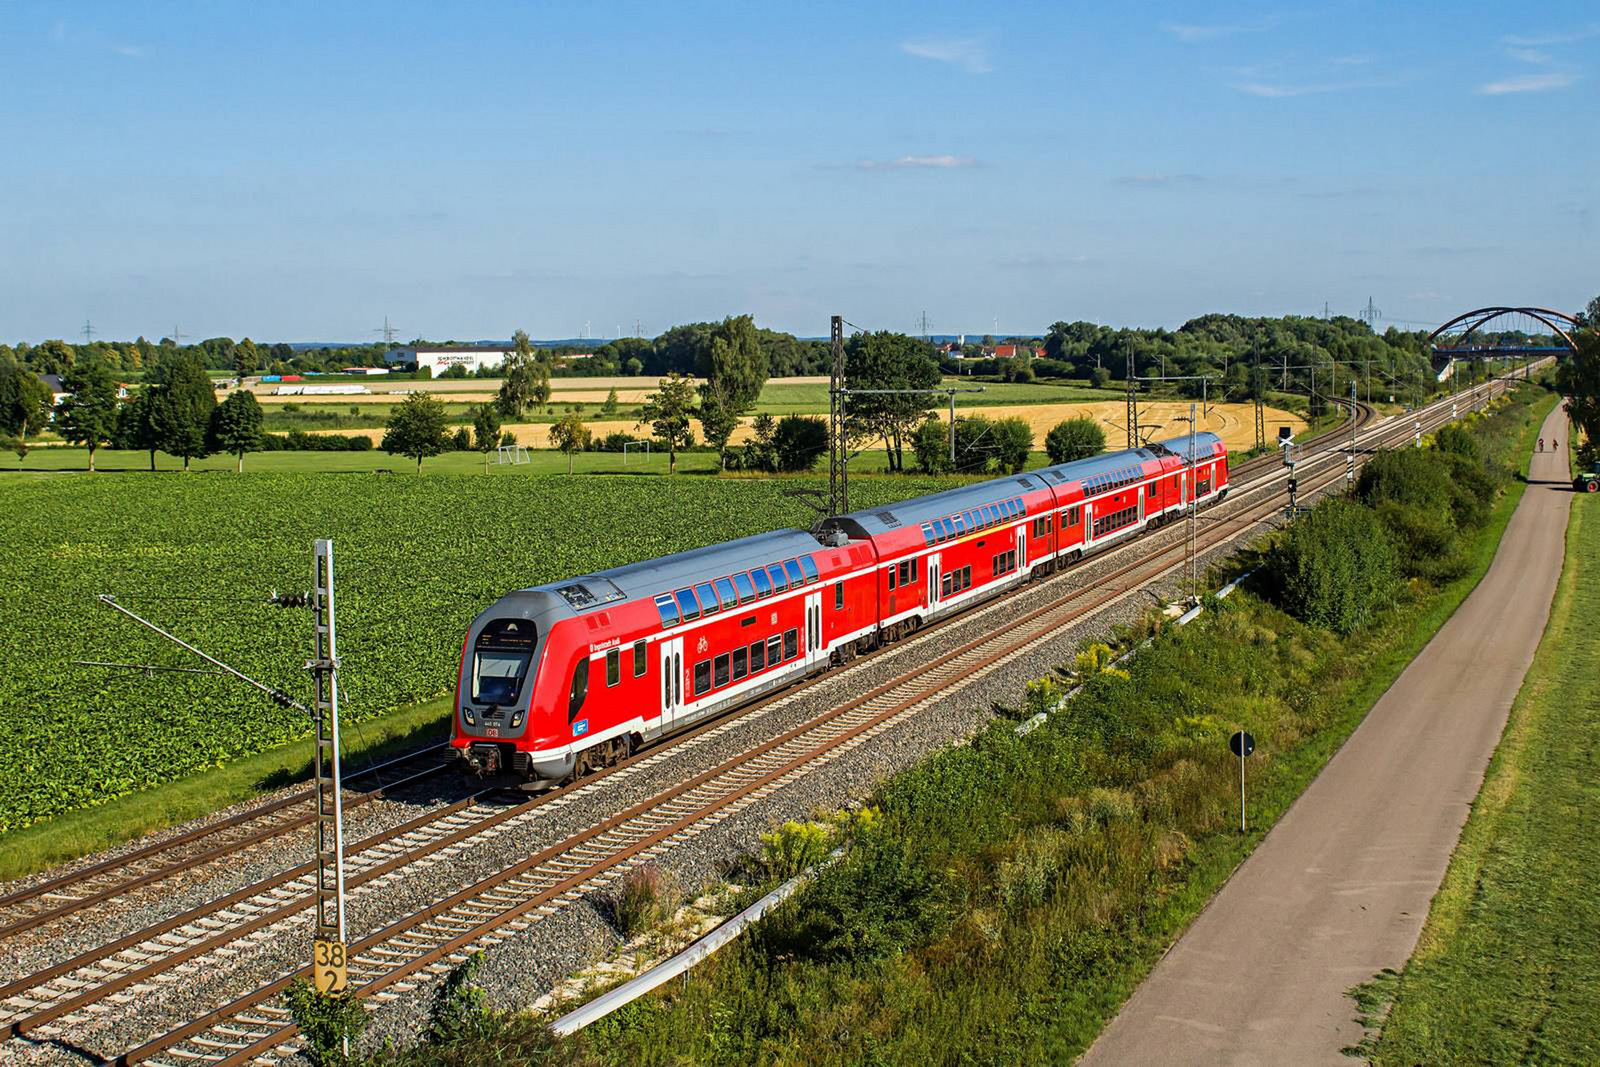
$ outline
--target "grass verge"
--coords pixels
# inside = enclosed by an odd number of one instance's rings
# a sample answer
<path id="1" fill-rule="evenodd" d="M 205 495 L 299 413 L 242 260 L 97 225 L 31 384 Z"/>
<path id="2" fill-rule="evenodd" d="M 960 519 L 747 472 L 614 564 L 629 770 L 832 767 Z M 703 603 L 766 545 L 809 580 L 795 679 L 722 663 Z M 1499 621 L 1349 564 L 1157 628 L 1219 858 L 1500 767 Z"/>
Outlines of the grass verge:
<path id="1" fill-rule="evenodd" d="M 1386 975 L 1394 1002 L 1376 1046 L 1362 1049 L 1377 1064 L 1450 1063 L 1600 1063 L 1596 1008 L 1600 1001 L 1600 897 L 1594 892 L 1593 873 L 1600 864 L 1600 634 L 1592 623 L 1600 607 L 1600 572 L 1591 565 L 1600 555 L 1600 514 L 1581 498 L 1570 513 L 1564 566 L 1549 622 L 1414 954 L 1396 983 Z"/>
<path id="2" fill-rule="evenodd" d="M 228 764 L 93 807 L 75 810 L 4 835 L 4 849 L 0 851 L 0 881 L 18 878 L 213 812 L 293 783 L 310 780 L 314 742 L 308 738 L 246 757 Z M 342 765 L 347 775 L 358 773 L 374 761 L 446 739 L 449 728 L 449 698 L 440 698 L 345 728 Z"/>

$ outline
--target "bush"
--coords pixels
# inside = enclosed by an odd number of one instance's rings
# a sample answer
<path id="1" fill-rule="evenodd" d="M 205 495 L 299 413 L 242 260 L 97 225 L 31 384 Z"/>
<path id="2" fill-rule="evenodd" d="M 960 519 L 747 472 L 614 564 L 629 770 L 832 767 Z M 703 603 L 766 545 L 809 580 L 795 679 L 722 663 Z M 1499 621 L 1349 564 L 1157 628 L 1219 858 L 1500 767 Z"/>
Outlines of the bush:
<path id="1" fill-rule="evenodd" d="M 1103 367 L 1096 367 L 1091 370 L 1089 378 L 1091 385 L 1096 388 L 1105 388 L 1111 380 L 1111 375 L 1109 370 Z"/>
<path id="2" fill-rule="evenodd" d="M 1021 473 L 1026 466 L 1033 447 L 1033 432 L 1026 420 L 1017 415 L 997 420 L 993 425 L 994 443 L 993 454 L 1003 472 L 1015 474 Z"/>
<path id="3" fill-rule="evenodd" d="M 1097 455 L 1104 450 L 1106 441 L 1104 430 L 1098 421 L 1090 417 L 1080 416 L 1062 421 L 1050 430 L 1046 439 L 1046 450 L 1052 464 L 1060 464 Z"/>
<path id="4" fill-rule="evenodd" d="M 944 423 L 935 418 L 929 418 L 917 428 L 912 446 L 919 470 L 925 474 L 936 474 L 946 471 L 949 466 L 949 443 L 948 430 Z"/>
<path id="5" fill-rule="evenodd" d="M 1399 558 L 1390 535 L 1374 511 L 1343 499 L 1326 500 L 1295 522 L 1266 555 L 1266 577 L 1280 606 L 1303 621 L 1346 635 L 1368 622 L 1377 610 L 1391 602 L 1400 576 Z"/>
<path id="6" fill-rule="evenodd" d="M 928 866 L 913 855 L 903 836 L 892 832 L 866 833 L 804 893 L 800 908 L 785 913 L 786 920 L 763 926 L 760 944 L 770 959 L 787 955 L 823 961 L 850 961 L 859 965 L 898 952 L 930 934 L 944 914 L 943 895 Z"/>
<path id="7" fill-rule="evenodd" d="M 808 472 L 828 449 L 828 427 L 821 417 L 792 415 L 778 421 L 772 439 L 773 459 L 779 472 Z"/>
<path id="8" fill-rule="evenodd" d="M 828 825 L 817 822 L 801 822 L 790 820 L 770 833 L 760 835 L 762 866 L 770 876 L 780 881 L 786 881 L 823 860 L 832 847 L 835 835 Z"/>
<path id="9" fill-rule="evenodd" d="M 352 1046 L 366 1027 L 369 1017 L 364 1005 L 354 996 L 336 996 L 318 993 L 305 979 L 297 979 L 286 988 L 285 995 L 291 1016 L 306 1040 L 306 1058 L 316 1067 L 332 1067 L 352 1062 L 343 1052 L 343 1044 L 347 1039 Z"/>
<path id="10" fill-rule="evenodd" d="M 352 452 L 371 451 L 374 445 L 369 437 L 362 435 L 310 434 L 300 430 L 293 430 L 286 434 L 263 434 L 261 441 L 261 451 L 348 451 Z"/>
<path id="11" fill-rule="evenodd" d="M 457 429 L 451 440 L 453 449 L 457 451 L 471 451 L 473 447 L 471 433 L 467 427 L 463 426 Z"/>
<path id="12" fill-rule="evenodd" d="M 671 877 L 654 864 L 646 864 L 629 869 L 624 876 L 614 904 L 618 929 L 625 936 L 632 936 L 665 920 L 672 912 L 676 895 L 676 887 Z"/>

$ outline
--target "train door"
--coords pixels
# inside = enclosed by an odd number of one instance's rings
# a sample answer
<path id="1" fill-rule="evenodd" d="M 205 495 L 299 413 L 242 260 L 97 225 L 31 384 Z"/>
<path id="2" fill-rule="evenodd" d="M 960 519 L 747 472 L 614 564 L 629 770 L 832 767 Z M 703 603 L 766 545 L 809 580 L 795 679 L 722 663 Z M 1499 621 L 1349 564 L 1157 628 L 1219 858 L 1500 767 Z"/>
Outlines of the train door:
<path id="1" fill-rule="evenodd" d="M 1028 527 L 1026 523 L 1017 527 L 1016 534 L 1018 573 L 1026 573 L 1028 565 L 1027 552 L 1027 531 Z"/>
<path id="2" fill-rule="evenodd" d="M 822 595 L 820 591 L 807 594 L 805 598 L 805 613 L 806 621 L 805 642 L 806 660 L 809 666 L 823 658 L 822 645 Z"/>
<path id="3" fill-rule="evenodd" d="M 662 698 L 660 726 L 662 730 L 670 729 L 681 714 L 683 700 L 682 637 L 659 642 L 660 651 Z"/>
<path id="4" fill-rule="evenodd" d="M 1094 544 L 1094 504 L 1086 501 L 1083 507 L 1083 542 L 1085 553 Z"/>
<path id="5" fill-rule="evenodd" d="M 939 596 L 940 560 L 938 552 L 927 557 L 927 569 L 928 591 L 927 603 L 931 610 L 938 602 Z"/>

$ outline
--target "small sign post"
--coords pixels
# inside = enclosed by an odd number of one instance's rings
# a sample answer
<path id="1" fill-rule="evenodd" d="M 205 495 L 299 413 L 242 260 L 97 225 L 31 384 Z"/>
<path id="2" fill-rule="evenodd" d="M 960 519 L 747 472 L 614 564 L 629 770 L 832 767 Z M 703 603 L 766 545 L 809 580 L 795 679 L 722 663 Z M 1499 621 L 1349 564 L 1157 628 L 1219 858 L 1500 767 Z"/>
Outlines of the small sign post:
<path id="1" fill-rule="evenodd" d="M 1245 784 L 1245 759 L 1254 752 L 1256 743 L 1254 736 L 1240 729 L 1230 739 L 1230 750 L 1239 758 L 1241 801 L 1241 833 L 1246 832 Z"/>

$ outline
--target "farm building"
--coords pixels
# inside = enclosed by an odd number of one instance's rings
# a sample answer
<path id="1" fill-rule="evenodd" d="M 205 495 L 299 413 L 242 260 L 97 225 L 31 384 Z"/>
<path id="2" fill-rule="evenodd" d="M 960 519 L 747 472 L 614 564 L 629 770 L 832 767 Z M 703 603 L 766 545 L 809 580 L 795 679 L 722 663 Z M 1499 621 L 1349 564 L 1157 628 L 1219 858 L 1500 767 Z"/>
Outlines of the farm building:
<path id="1" fill-rule="evenodd" d="M 385 355 L 385 362 L 392 366 L 404 366 L 428 370 L 431 376 L 437 378 L 451 366 L 464 366 L 469 373 L 501 366 L 511 349 L 499 346 L 413 346 L 393 349 Z"/>

